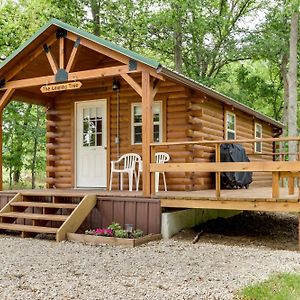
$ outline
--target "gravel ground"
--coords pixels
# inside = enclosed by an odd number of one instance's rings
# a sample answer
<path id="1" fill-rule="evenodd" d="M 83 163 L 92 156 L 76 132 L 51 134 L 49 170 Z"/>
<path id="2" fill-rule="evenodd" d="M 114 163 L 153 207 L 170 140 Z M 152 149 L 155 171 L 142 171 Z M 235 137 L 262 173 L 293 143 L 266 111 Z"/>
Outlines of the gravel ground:
<path id="1" fill-rule="evenodd" d="M 131 249 L 121 247 L 103 246 L 98 247 L 67 242 L 56 243 L 50 240 L 32 239 L 21 239 L 17 237 L 10 237 L 0 236 L 0 300 L 35 299 L 103 299 L 107 300 L 128 299 L 233 299 L 236 289 L 253 282 L 267 278 L 271 273 L 278 272 L 292 271 L 300 272 L 300 254 L 292 251 L 265 249 L 265 247 L 234 246 L 208 243 L 200 240 L 197 244 L 193 244 L 189 241 L 175 239 L 157 242 L 152 242 L 146 245 Z"/>

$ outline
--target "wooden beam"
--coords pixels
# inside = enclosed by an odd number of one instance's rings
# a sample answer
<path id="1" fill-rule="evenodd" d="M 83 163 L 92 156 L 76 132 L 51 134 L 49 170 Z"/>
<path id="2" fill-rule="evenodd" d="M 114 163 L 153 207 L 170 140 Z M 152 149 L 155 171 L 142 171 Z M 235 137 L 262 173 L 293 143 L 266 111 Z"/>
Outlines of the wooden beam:
<path id="1" fill-rule="evenodd" d="M 78 57 L 79 49 L 80 45 L 78 44 L 80 40 L 78 37 L 74 44 L 74 46 L 71 53 L 69 60 L 66 67 L 66 72 L 70 72 L 74 66 L 76 62 L 76 60 Z"/>
<path id="2" fill-rule="evenodd" d="M 153 86 L 153 97 L 154 99 L 157 93 L 161 82 L 162 81 L 156 78 L 154 81 Z"/>
<path id="3" fill-rule="evenodd" d="M 64 58 L 65 54 L 64 43 L 64 39 L 62 36 L 59 40 L 59 67 L 60 69 L 64 69 Z"/>
<path id="4" fill-rule="evenodd" d="M 7 89 L 6 91 L 0 100 L 0 111 L 3 111 L 4 107 L 7 105 L 10 100 L 11 97 L 15 90 L 16 89 Z"/>
<path id="5" fill-rule="evenodd" d="M 54 74 L 56 74 L 58 70 L 58 67 L 56 62 L 51 52 L 49 47 L 46 44 L 45 46 L 45 53 L 50 65 L 52 70 Z"/>
<path id="6" fill-rule="evenodd" d="M 121 62 L 125 64 L 129 63 L 129 57 L 109 48 L 103 46 L 97 43 L 84 38 L 81 38 L 81 45 L 86 47 L 97 52 L 114 59 Z M 165 81 L 165 79 L 162 75 L 158 74 L 154 68 L 144 65 L 138 62 L 137 67 L 137 71 L 148 71 L 152 77 L 154 77 L 160 80 Z M 78 36 L 71 32 L 68 32 L 67 37 L 69 39 L 75 42 Z"/>
<path id="7" fill-rule="evenodd" d="M 128 57 L 122 54 L 103 46 L 99 44 L 84 38 L 81 38 L 81 45 L 86 47 L 97 52 L 112 58 L 125 64 L 128 64 L 129 60 Z M 67 35 L 67 39 L 71 40 L 75 43 L 78 37 L 78 36 L 71 32 L 68 32 Z"/>
<path id="8" fill-rule="evenodd" d="M 142 87 L 131 77 L 126 73 L 125 74 L 121 74 L 122 78 L 135 90 L 142 98 Z"/>
<path id="9" fill-rule="evenodd" d="M 248 201 L 244 199 L 239 201 L 235 200 L 206 200 L 184 199 L 173 199 L 160 199 L 161 207 L 186 208 L 191 208 L 214 209 L 237 210 L 263 211 L 268 211 L 291 212 L 300 212 L 300 202 L 292 202 L 258 201 Z"/>
<path id="10" fill-rule="evenodd" d="M 300 168 L 300 162 L 296 161 L 257 161 L 255 162 L 225 162 L 215 163 L 211 162 L 191 163 L 176 163 L 154 164 L 150 164 L 150 171 L 153 172 L 243 172 L 247 171 L 256 172 L 278 172 L 282 171 L 299 172 Z"/>
<path id="11" fill-rule="evenodd" d="M 24 102 L 26 103 L 38 105 L 42 106 L 46 106 L 48 101 L 54 98 L 49 97 L 48 95 L 45 97 L 38 94 L 23 90 L 16 90 L 14 94 L 14 101 Z"/>
<path id="12" fill-rule="evenodd" d="M 15 65 L 10 71 L 6 73 L 5 77 L 6 81 L 9 81 L 11 79 L 21 71 L 34 60 L 44 51 L 43 44 L 44 46 L 45 42 L 41 43 L 40 43 L 36 49 L 30 53 L 30 57 L 29 55 L 25 60 L 22 60 L 22 62 Z M 52 35 L 46 42 L 47 46 L 51 46 L 57 39 L 55 35 Z"/>
<path id="13" fill-rule="evenodd" d="M 150 73 L 145 70 L 142 74 L 142 146 L 143 168 L 143 174 L 142 172 L 143 180 L 143 196 L 147 197 L 151 197 L 151 180 L 150 165 L 151 159 L 150 144 L 153 139 L 153 121 L 152 106 L 153 104 L 152 89 L 150 77 Z"/>
<path id="14" fill-rule="evenodd" d="M 128 65 L 120 66 L 102 68 L 83 71 L 73 72 L 69 73 L 69 81 L 84 80 L 98 78 L 113 76 L 117 76 L 128 72 Z M 55 83 L 55 78 L 54 74 L 49 76 L 46 76 L 31 78 L 12 81 L 7 82 L 5 86 L 1 90 L 16 88 L 23 88 Z M 136 71 L 131 71 L 134 72 Z"/>

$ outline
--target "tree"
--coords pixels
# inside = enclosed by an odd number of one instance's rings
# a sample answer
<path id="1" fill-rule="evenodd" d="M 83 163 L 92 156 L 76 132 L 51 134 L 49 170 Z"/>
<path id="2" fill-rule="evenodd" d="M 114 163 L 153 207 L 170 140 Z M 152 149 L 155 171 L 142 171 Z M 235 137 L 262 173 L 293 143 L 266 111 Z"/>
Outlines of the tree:
<path id="1" fill-rule="evenodd" d="M 290 41 L 289 69 L 288 74 L 289 99 L 288 106 L 288 132 L 289 136 L 297 136 L 298 132 L 297 127 L 298 129 L 297 122 L 297 63 L 297 53 L 298 35 L 298 31 L 299 13 L 297 8 L 292 14 L 291 18 Z M 294 153 L 298 153 L 297 147 L 297 143 L 292 141 L 289 145 L 289 152 Z M 291 154 L 289 157 L 290 160 L 296 160 L 296 155 Z"/>

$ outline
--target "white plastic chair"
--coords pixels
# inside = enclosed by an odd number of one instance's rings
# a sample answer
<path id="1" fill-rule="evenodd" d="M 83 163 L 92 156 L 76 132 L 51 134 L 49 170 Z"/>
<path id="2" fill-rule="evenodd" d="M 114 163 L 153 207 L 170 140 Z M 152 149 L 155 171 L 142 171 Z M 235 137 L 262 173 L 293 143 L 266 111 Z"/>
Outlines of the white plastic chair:
<path id="1" fill-rule="evenodd" d="M 134 153 L 128 153 L 123 155 L 116 161 L 111 161 L 110 185 L 109 189 L 111 192 L 112 186 L 113 173 L 119 173 L 120 175 L 120 189 L 122 192 L 123 188 L 123 173 L 127 173 L 128 174 L 129 186 L 129 191 L 132 191 L 133 181 L 133 176 L 135 177 L 136 183 L 137 181 L 137 176 L 135 168 L 136 168 L 136 163 L 137 161 L 141 161 L 141 157 L 138 154 Z M 123 166 L 123 168 L 116 168 L 116 164 Z"/>
<path id="2" fill-rule="evenodd" d="M 170 160 L 170 157 L 168 153 L 162 152 L 159 152 L 155 153 L 155 161 L 157 164 L 161 164 L 166 162 Z M 139 187 L 139 183 L 140 175 L 142 172 L 142 160 L 139 160 L 138 163 L 138 173 L 136 183 L 136 189 L 138 192 Z M 159 188 L 159 178 L 160 172 L 155 172 L 155 192 L 158 192 Z M 167 187 L 166 183 L 165 172 L 161 172 L 163 177 L 165 191 L 167 191 Z"/>
<path id="3" fill-rule="evenodd" d="M 162 152 L 159 152 L 155 153 L 155 160 L 157 164 L 162 164 L 169 161 L 170 159 L 170 157 L 168 153 Z M 159 188 L 159 178 L 160 172 L 155 172 L 155 192 L 158 192 Z M 161 172 L 163 177 L 164 187 L 165 191 L 167 191 L 167 187 L 166 183 L 165 172 Z"/>

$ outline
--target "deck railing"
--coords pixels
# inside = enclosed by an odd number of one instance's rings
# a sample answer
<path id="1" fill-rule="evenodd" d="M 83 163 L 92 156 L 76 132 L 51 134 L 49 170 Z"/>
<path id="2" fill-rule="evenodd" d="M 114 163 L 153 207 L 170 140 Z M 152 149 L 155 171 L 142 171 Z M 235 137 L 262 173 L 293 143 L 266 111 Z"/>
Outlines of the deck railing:
<path id="1" fill-rule="evenodd" d="M 294 194 L 295 178 L 300 178 L 300 152 L 296 153 L 291 153 L 282 151 L 282 147 L 276 148 L 276 143 L 296 142 L 299 150 L 300 137 L 288 137 L 284 138 L 271 138 L 251 139 L 229 140 L 217 140 L 195 141 L 170 142 L 158 143 L 154 143 L 150 144 L 151 150 L 151 156 L 150 173 L 159 172 L 215 172 L 215 185 L 216 197 L 220 199 L 221 193 L 221 183 L 220 176 L 221 172 L 243 172 L 247 171 L 252 172 L 272 172 L 272 198 L 279 198 L 280 178 L 289 178 L 288 182 L 289 192 L 290 195 Z M 215 148 L 215 162 L 203 162 L 179 163 L 173 162 L 162 164 L 158 164 L 154 163 L 154 156 L 157 148 L 162 147 L 185 146 L 189 146 L 192 145 L 208 145 Z M 259 155 L 273 155 L 273 161 L 264 160 L 252 162 L 220 162 L 220 144 L 255 144 L 256 142 L 273 143 L 273 148 L 276 152 L 256 153 Z M 283 160 L 289 155 L 293 155 L 294 157 L 293 161 L 289 161 Z M 281 160 L 275 161 L 275 156 Z M 299 189 L 299 196 L 300 194 L 300 187 Z"/>

